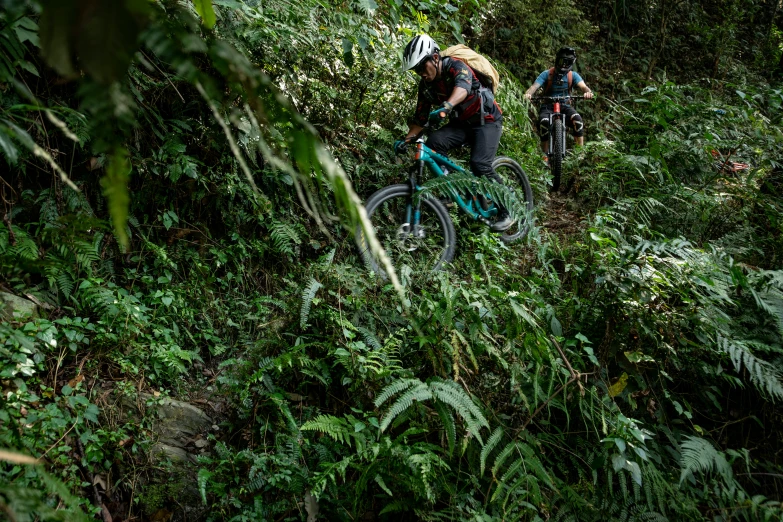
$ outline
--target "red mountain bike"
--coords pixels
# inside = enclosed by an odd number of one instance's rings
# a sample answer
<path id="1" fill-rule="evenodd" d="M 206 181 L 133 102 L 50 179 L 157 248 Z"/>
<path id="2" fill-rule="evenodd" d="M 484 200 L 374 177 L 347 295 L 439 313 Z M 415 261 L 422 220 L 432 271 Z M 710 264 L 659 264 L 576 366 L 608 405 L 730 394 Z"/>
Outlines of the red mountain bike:
<path id="1" fill-rule="evenodd" d="M 553 176 L 553 182 L 552 191 L 559 191 L 562 171 L 562 162 L 567 152 L 566 139 L 566 115 L 561 112 L 561 103 L 567 103 L 572 100 L 583 99 L 583 96 L 575 95 L 569 95 L 567 96 L 536 96 L 531 99 L 535 101 L 541 100 L 553 103 L 553 109 L 552 113 L 549 117 L 549 125 L 550 133 L 549 146 L 547 154 L 549 166 Z M 576 108 L 575 102 L 573 107 Z"/>

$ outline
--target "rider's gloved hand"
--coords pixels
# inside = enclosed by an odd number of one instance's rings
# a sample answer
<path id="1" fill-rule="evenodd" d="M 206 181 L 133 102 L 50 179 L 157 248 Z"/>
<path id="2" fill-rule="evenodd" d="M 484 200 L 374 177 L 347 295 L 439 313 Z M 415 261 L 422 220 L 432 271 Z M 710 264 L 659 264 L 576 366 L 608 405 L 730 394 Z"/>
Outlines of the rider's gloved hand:
<path id="1" fill-rule="evenodd" d="M 400 154 L 406 152 L 409 143 L 405 137 L 402 138 L 395 141 L 393 146 L 395 153 Z"/>
<path id="2" fill-rule="evenodd" d="M 448 102 L 443 102 L 440 107 L 433 111 L 429 115 L 429 120 L 430 124 L 437 127 L 446 120 L 453 109 L 453 105 Z"/>
<path id="3" fill-rule="evenodd" d="M 595 96 L 594 95 L 592 91 L 587 91 L 589 92 L 584 93 L 584 99 L 591 99 Z"/>

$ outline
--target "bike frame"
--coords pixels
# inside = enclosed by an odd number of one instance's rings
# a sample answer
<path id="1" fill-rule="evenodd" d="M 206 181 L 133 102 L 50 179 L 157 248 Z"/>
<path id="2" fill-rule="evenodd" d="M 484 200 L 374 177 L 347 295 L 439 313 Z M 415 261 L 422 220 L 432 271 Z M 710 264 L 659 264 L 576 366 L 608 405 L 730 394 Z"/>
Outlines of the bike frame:
<path id="1" fill-rule="evenodd" d="M 417 183 L 417 178 L 423 178 L 425 166 L 438 177 L 447 176 L 444 167 L 450 172 L 467 173 L 464 169 L 457 165 L 446 157 L 426 146 L 422 137 L 416 140 L 416 153 L 415 158 L 418 163 L 418 170 L 411 173 L 409 182 L 413 192 L 421 191 L 422 187 Z M 476 195 L 466 201 L 461 196 L 451 185 L 448 190 L 450 197 L 464 213 L 476 220 L 486 220 L 497 215 L 498 211 L 497 207 L 493 204 L 487 209 L 483 209 Z M 420 201 L 415 208 L 409 203 L 406 213 L 406 223 L 412 223 L 414 232 L 420 223 Z"/>
<path id="2" fill-rule="evenodd" d="M 563 123 L 562 145 L 561 149 L 565 155 L 567 149 L 566 144 L 566 138 L 569 128 L 565 119 L 565 114 L 561 112 L 561 99 L 557 98 L 553 98 L 553 112 L 549 117 L 550 136 L 548 148 L 548 156 L 551 157 L 554 151 L 553 140 L 551 134 L 551 130 L 553 126 L 553 122 L 557 119 L 561 119 Z M 570 96 L 561 98 L 564 101 L 570 98 Z"/>

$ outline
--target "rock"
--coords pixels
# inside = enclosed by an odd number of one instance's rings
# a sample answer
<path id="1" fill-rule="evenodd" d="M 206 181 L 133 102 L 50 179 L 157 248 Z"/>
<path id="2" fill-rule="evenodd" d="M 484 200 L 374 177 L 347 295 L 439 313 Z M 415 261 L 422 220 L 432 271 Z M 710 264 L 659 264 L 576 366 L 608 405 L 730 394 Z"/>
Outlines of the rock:
<path id="1" fill-rule="evenodd" d="M 167 459 L 175 463 L 181 463 L 194 462 L 196 461 L 195 457 L 180 447 L 173 446 L 158 442 L 152 445 L 149 450 L 149 455 L 154 458 Z"/>
<path id="2" fill-rule="evenodd" d="M 176 463 L 195 462 L 195 456 L 183 449 L 189 444 L 196 440 L 196 447 L 200 448 L 208 446 L 208 442 L 202 435 L 211 429 L 214 422 L 204 411 L 189 403 L 168 398 L 161 398 L 148 393 L 141 393 L 136 401 L 126 397 L 122 398 L 121 403 L 131 414 L 131 418 L 138 418 L 139 408 L 146 404 L 150 404 L 146 409 L 152 413 L 153 420 L 151 428 L 152 438 L 157 442 L 151 446 L 149 453 L 151 457 L 166 458 Z"/>
<path id="3" fill-rule="evenodd" d="M 33 319 L 39 317 L 37 305 L 31 301 L 6 292 L 0 291 L 0 319 L 8 321 Z"/>
<path id="4" fill-rule="evenodd" d="M 156 406 L 157 421 L 153 423 L 153 430 L 158 436 L 160 442 L 182 448 L 186 446 L 198 434 L 211 428 L 214 421 L 200 409 L 188 403 L 167 398 L 163 398 Z"/>

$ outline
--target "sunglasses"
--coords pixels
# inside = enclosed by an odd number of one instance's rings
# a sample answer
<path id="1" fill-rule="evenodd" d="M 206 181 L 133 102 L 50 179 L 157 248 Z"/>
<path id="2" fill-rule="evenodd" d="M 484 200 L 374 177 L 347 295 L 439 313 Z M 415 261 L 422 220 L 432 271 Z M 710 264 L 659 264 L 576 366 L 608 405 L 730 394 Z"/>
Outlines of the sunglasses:
<path id="1" fill-rule="evenodd" d="M 426 71 L 426 67 L 427 63 L 432 59 L 430 58 L 425 58 L 425 59 L 421 61 L 418 65 L 416 65 L 413 69 L 416 74 L 421 75 Z"/>

